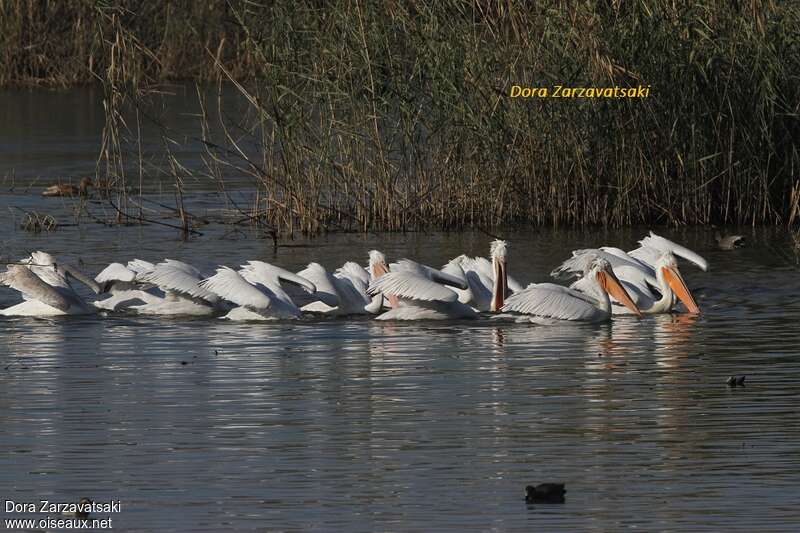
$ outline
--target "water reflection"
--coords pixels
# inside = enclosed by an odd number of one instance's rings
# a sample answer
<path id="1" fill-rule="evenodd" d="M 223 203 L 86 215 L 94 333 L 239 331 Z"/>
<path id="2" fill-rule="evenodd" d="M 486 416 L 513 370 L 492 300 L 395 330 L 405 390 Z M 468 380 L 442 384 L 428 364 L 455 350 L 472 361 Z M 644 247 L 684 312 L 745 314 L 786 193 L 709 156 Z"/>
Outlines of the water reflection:
<path id="1" fill-rule="evenodd" d="M 121 498 L 130 509 L 120 515 L 120 529 L 253 530 L 267 522 L 276 529 L 405 529 L 473 528 L 476 522 L 503 530 L 609 530 L 636 527 L 650 529 L 720 529 L 727 526 L 758 530 L 793 520 L 793 505 L 786 489 L 800 482 L 792 466 L 800 422 L 795 411 L 800 394 L 796 385 L 800 282 L 793 271 L 775 270 L 758 263 L 766 253 L 744 259 L 718 257 L 713 279 L 706 272 L 686 272 L 688 282 L 711 287 L 703 291 L 703 316 L 628 317 L 602 325 L 561 325 L 551 327 L 481 320 L 468 322 L 389 324 L 362 319 L 306 319 L 292 322 L 236 324 L 224 320 L 161 320 L 141 317 L 84 317 L 52 320 L 0 319 L 0 486 L 13 487 L 14 499 L 34 501 L 42 496 L 69 501 L 84 493 L 98 499 Z M 264 242 L 215 240 L 213 252 L 202 239 L 177 246 L 131 235 L 123 248 L 106 232 L 62 233 L 33 243 L 38 247 L 78 251 L 88 266 L 137 255 L 152 259 L 172 255 L 183 259 L 222 257 L 234 265 L 248 258 L 273 260 L 297 270 L 313 258 L 329 266 L 388 243 L 394 255 L 434 254 L 414 235 L 358 238 L 344 236 L 320 247 L 279 249 L 278 257 L 264 251 Z M 588 237 L 578 233 L 516 237 L 512 267 L 534 279 L 545 279 L 547 271 L 569 249 L 585 245 Z M 522 504 L 522 489 L 528 483 L 558 479 L 568 484 L 567 505 L 531 508 Z M 483 250 L 489 238 L 423 236 L 437 255 L 428 261 Z M 9 254 L 20 255 L 30 246 L 26 235 L 10 234 Z M 739 390 L 728 389 L 725 380 L 729 374 L 748 374 L 747 386 Z M 739 289 L 757 283 L 784 291 Z M 12 298 L 0 290 L 0 306 Z M 750 513 L 747 505 L 758 505 L 759 513 Z"/>

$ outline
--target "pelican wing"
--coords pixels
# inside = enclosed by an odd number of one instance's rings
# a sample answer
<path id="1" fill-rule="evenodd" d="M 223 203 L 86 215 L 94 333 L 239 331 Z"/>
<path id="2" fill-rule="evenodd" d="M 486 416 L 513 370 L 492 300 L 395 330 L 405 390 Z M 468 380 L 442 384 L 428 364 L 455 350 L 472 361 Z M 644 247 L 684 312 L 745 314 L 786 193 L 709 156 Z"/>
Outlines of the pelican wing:
<path id="1" fill-rule="evenodd" d="M 408 259 L 403 259 L 390 265 L 390 271 L 402 271 L 411 272 L 424 277 L 439 284 L 447 285 L 464 290 L 468 288 L 466 281 L 462 278 L 416 262 Z"/>
<path id="2" fill-rule="evenodd" d="M 351 261 L 352 262 L 347 262 L 341 267 L 335 271 L 334 276 L 338 278 L 347 278 L 352 280 L 359 279 L 365 286 L 369 284 L 370 278 L 369 272 L 358 264 Z"/>
<path id="3" fill-rule="evenodd" d="M 132 271 L 138 275 L 142 274 L 153 269 L 156 266 L 152 263 L 144 260 L 138 259 L 131 260 L 127 264 L 127 268 Z"/>
<path id="4" fill-rule="evenodd" d="M 476 257 L 472 258 L 465 255 L 461 255 L 448 263 L 441 271 L 452 274 L 453 265 L 455 264 L 462 269 L 470 290 L 474 292 L 484 290 L 490 295 L 486 298 L 491 298 L 491 293 L 493 288 L 494 274 L 494 269 L 491 261 L 482 257 Z M 523 289 L 522 285 L 512 277 L 507 275 L 507 285 L 511 292 L 517 292 Z M 483 289 L 476 287 L 475 283 L 479 281 Z M 474 275 L 470 276 L 471 271 Z"/>
<path id="5" fill-rule="evenodd" d="M 523 290 L 523 286 L 516 279 L 509 275 L 507 275 L 507 286 L 509 290 L 513 293 Z"/>
<path id="6" fill-rule="evenodd" d="M 297 273 L 298 276 L 312 283 L 316 289 L 313 295 L 313 300 L 317 300 L 321 301 L 327 305 L 333 307 L 340 305 L 340 296 L 337 289 L 336 278 L 318 263 L 312 262 L 303 270 Z"/>
<path id="7" fill-rule="evenodd" d="M 444 273 L 463 280 L 466 282 L 468 288 L 464 290 L 457 288 L 452 289 L 457 293 L 459 302 L 467 304 L 476 300 L 476 296 L 468 277 L 469 275 L 462 266 L 462 261 L 469 258 L 463 255 L 449 261 L 441 270 Z"/>
<path id="8" fill-rule="evenodd" d="M 417 272 L 403 271 L 392 271 L 371 282 L 368 292 L 373 295 L 379 293 L 415 300 L 426 301 L 437 301 L 454 302 L 459 298 L 455 292 Z"/>
<path id="9" fill-rule="evenodd" d="M 480 257 L 471 258 L 466 256 L 460 256 L 459 264 L 463 271 L 470 289 L 476 291 L 475 283 L 479 283 L 484 290 L 491 293 L 494 277 L 494 272 L 491 262 L 484 258 Z"/>
<path id="10" fill-rule="evenodd" d="M 548 283 L 530 284 L 527 288 L 508 297 L 502 311 L 514 312 L 564 320 L 583 320 L 592 318 L 597 312 L 597 302 L 590 297 L 576 290 L 555 284 Z"/>
<path id="11" fill-rule="evenodd" d="M 190 275 L 199 278 L 203 278 L 199 270 L 193 266 L 187 263 L 177 260 L 165 259 L 165 261 L 155 266 L 165 265 L 169 266 L 172 270 L 178 270 Z"/>
<path id="12" fill-rule="evenodd" d="M 190 265 L 179 261 L 167 260 L 157 264 L 150 270 L 143 273 L 136 278 L 146 283 L 151 283 L 163 290 L 203 299 L 212 302 L 217 301 L 217 295 L 198 285 L 202 278 L 198 270 Z"/>
<path id="13" fill-rule="evenodd" d="M 615 275 L 621 280 L 629 285 L 634 286 L 643 293 L 652 295 L 652 291 L 649 287 L 658 287 L 659 284 L 655 276 L 653 269 L 647 269 L 625 265 L 621 265 L 613 269 Z"/>
<path id="14" fill-rule="evenodd" d="M 112 281 L 131 282 L 135 280 L 136 276 L 136 272 L 117 262 L 110 264 L 105 268 L 95 277 L 95 281 L 99 283 L 103 283 Z"/>
<path id="15" fill-rule="evenodd" d="M 708 271 L 708 262 L 701 256 L 695 252 L 666 238 L 657 235 L 651 231 L 650 234 L 639 241 L 640 247 L 628 253 L 631 256 L 646 262 L 652 266 L 661 254 L 668 251 L 676 255 L 693 263 L 704 271 Z"/>
<path id="16" fill-rule="evenodd" d="M 572 251 L 572 256 L 551 272 L 551 276 L 555 278 L 575 276 L 583 276 L 586 271 L 590 268 L 595 259 L 600 258 L 604 259 L 615 269 L 620 266 L 627 266 L 637 268 L 647 268 L 652 272 L 652 268 L 642 264 L 639 260 L 630 256 L 625 252 L 620 249 L 611 247 L 603 247 L 596 249 L 581 249 Z"/>
<path id="17" fill-rule="evenodd" d="M 271 300 L 267 294 L 250 283 L 237 272 L 230 268 L 223 266 L 216 270 L 214 275 L 200 282 L 200 287 L 213 293 L 223 299 L 231 302 L 239 306 L 248 308 L 256 311 L 266 309 L 271 306 Z"/>
<path id="18" fill-rule="evenodd" d="M 664 252 L 662 250 L 658 249 L 648 246 L 643 246 L 631 251 L 630 253 L 643 262 L 653 266 L 656 262 Z"/>
<path id="19" fill-rule="evenodd" d="M 41 279 L 28 268 L 20 265 L 9 265 L 6 272 L 0 274 L 0 284 L 7 286 L 16 290 L 23 294 L 26 299 L 38 301 L 65 312 L 70 308 L 71 302 L 55 288 Z"/>
<path id="20" fill-rule="evenodd" d="M 312 293 L 316 291 L 315 285 L 305 278 L 287 270 L 265 262 L 254 260 L 243 265 L 239 272 L 248 282 L 255 284 L 261 284 L 267 287 L 271 290 L 276 286 L 280 286 L 280 280 L 289 282 L 302 287 L 309 292 Z"/>
<path id="21" fill-rule="evenodd" d="M 621 284 L 622 284 L 632 301 L 638 306 L 642 308 L 648 308 L 656 298 L 653 294 L 652 289 L 643 281 L 628 281 L 619 276 Z M 569 288 L 584 293 L 590 293 L 593 289 L 594 281 L 588 277 L 583 277 L 572 283 Z M 608 295 L 612 302 L 616 302 L 612 295 Z"/>
<path id="22" fill-rule="evenodd" d="M 471 258 L 463 254 L 450 260 L 447 264 L 442 267 L 441 271 L 448 274 L 458 277 L 463 278 L 465 272 L 472 270 L 477 270 L 477 266 L 475 264 L 476 258 Z"/>
<path id="23" fill-rule="evenodd" d="M 361 279 L 339 278 L 334 277 L 335 286 L 341 302 L 351 307 L 363 307 L 370 303 L 370 298 L 367 292 L 367 285 Z"/>

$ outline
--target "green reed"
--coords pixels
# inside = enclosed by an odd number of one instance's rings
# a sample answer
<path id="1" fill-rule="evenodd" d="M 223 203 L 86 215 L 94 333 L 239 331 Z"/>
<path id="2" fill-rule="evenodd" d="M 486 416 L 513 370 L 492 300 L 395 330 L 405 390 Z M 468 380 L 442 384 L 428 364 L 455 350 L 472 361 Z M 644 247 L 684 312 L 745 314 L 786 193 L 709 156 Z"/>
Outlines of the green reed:
<path id="1" fill-rule="evenodd" d="M 400 230 L 537 225 L 723 224 L 794 223 L 800 216 L 799 139 L 800 4 L 757 0 L 733 2 L 542 2 L 526 7 L 514 2 L 421 1 L 255 2 L 152 2 L 128 11 L 122 1 L 36 3 L 11 0 L 0 4 L 0 54 L 4 54 L 0 83 L 60 85 L 98 80 L 105 87 L 107 126 L 98 173 L 130 186 L 134 178 L 124 175 L 125 162 L 136 161 L 136 129 L 120 120 L 124 106 L 140 106 L 167 80 L 188 79 L 236 86 L 250 110 L 244 122 L 232 123 L 215 103 L 200 101 L 207 123 L 196 135 L 207 141 L 207 177 L 225 187 L 226 175 L 249 176 L 260 192 L 256 203 L 241 209 L 247 220 L 283 233 L 317 233 L 334 230 Z M 511 85 L 546 87 L 650 87 L 648 99 L 510 98 Z M 224 143 L 210 142 L 209 128 L 221 118 L 228 126 Z M 183 166 L 171 164 L 180 203 Z M 119 200 L 122 213 L 134 209 Z"/>

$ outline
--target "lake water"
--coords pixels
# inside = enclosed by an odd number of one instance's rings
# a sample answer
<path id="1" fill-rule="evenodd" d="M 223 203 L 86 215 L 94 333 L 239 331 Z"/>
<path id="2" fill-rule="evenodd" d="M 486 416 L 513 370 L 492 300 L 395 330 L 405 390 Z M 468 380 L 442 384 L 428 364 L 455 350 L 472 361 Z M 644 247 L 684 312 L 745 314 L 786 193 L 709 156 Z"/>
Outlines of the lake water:
<path id="1" fill-rule="evenodd" d="M 797 488 L 800 484 L 800 329 L 800 274 L 785 229 L 745 230 L 750 247 L 730 252 L 715 249 L 710 227 L 661 232 L 705 255 L 712 267 L 706 274 L 686 264 L 682 270 L 704 313 L 698 317 L 680 315 L 618 319 L 603 325 L 534 326 L 490 321 L 391 324 L 362 319 L 314 319 L 242 325 L 215 319 L 159 319 L 119 316 L 52 319 L 0 319 L 0 497 L 18 502 L 120 500 L 122 511 L 111 515 L 115 529 L 130 531 L 222 531 L 277 530 L 416 531 L 449 530 L 543 531 L 689 530 L 796 531 L 800 525 Z M 4 184 L 0 199 L 0 253 L 5 261 L 41 248 L 94 274 L 111 261 L 170 257 L 198 264 L 237 264 L 256 258 L 298 270 L 313 259 L 332 269 L 346 260 L 366 261 L 366 251 L 378 247 L 392 258 L 409 257 L 438 266 L 459 253 L 486 254 L 490 237 L 480 233 L 333 236 L 284 242 L 276 249 L 259 232 L 211 225 L 200 236 L 183 241 L 174 230 L 157 226 L 109 228 L 85 219 L 50 233 L 33 234 L 19 229 L 20 208 L 51 213 L 61 222 L 72 224 L 75 199 L 40 199 L 38 182 L 93 169 L 97 119 L 74 120 L 74 135 L 56 127 L 50 143 L 36 134 L 15 140 L 36 106 L 17 114 L 18 126 L 1 125 L 2 175 L 16 175 L 17 185 Z M 613 243 L 629 250 L 648 228 L 618 231 L 543 231 L 504 234 L 510 241 L 509 271 L 522 282 L 539 281 L 574 248 Z M 568 490 L 565 505 L 525 505 L 524 485 L 545 481 L 564 481 Z M 2 95 L 0 102 L 33 97 L 43 105 L 66 94 Z M 215 204 L 210 193 L 199 191 L 190 199 L 198 213 Z M 729 388 L 725 382 L 731 374 L 747 374 L 746 387 Z M 0 288 L 0 308 L 18 301 L 14 291 Z M 87 89 L 71 96 L 90 100 Z M 25 515 L 4 512 L 3 520 Z"/>

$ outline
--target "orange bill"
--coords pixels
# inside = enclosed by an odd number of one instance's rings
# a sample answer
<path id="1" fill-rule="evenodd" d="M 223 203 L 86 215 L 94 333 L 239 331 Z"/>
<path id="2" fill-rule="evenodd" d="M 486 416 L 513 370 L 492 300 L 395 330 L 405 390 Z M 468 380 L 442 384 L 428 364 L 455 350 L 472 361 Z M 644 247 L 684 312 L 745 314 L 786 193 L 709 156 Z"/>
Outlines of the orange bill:
<path id="1" fill-rule="evenodd" d="M 669 286 L 679 299 L 686 307 L 689 312 L 693 314 L 699 314 L 700 310 L 693 296 L 688 288 L 679 272 L 675 269 L 667 267 L 662 267 L 662 273 Z"/>
<path id="2" fill-rule="evenodd" d="M 373 264 L 373 277 L 376 279 L 388 273 L 389 271 L 385 263 L 381 262 Z M 389 303 L 389 308 L 397 308 L 399 304 L 398 298 L 394 295 L 385 295 Z"/>
<path id="3" fill-rule="evenodd" d="M 632 300 L 618 279 L 614 274 L 607 271 L 599 271 L 597 276 L 601 286 L 606 292 L 619 302 L 624 305 L 639 317 L 643 316 L 637 305 Z"/>
<path id="4" fill-rule="evenodd" d="M 496 259 L 493 261 L 494 265 L 494 280 L 490 310 L 492 312 L 500 311 L 503 307 L 507 290 L 507 273 L 505 263 L 500 260 Z"/>

